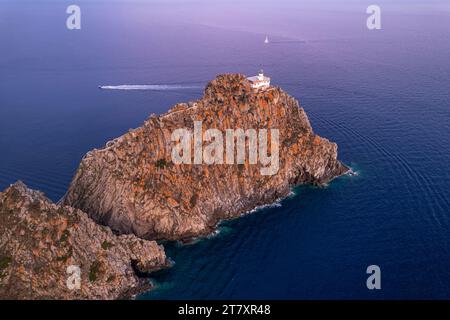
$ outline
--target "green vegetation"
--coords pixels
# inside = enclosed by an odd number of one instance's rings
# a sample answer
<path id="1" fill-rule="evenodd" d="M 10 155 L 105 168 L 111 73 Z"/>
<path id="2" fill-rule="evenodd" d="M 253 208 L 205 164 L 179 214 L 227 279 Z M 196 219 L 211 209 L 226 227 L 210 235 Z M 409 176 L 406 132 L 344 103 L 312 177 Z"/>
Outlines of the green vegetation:
<path id="1" fill-rule="evenodd" d="M 108 250 L 110 248 L 114 246 L 110 241 L 109 243 L 106 239 L 101 245 L 101 246 L 104 250 Z"/>
<path id="2" fill-rule="evenodd" d="M 165 159 L 159 159 L 156 163 L 156 167 L 162 169 L 166 167 L 167 165 L 167 161 L 166 163 Z"/>
<path id="3" fill-rule="evenodd" d="M 60 238 L 60 242 L 63 243 L 65 243 L 67 240 L 70 234 L 69 230 L 67 229 L 65 229 L 62 234 Z"/>
<path id="4" fill-rule="evenodd" d="M 95 282 L 97 280 L 100 270 L 101 263 L 97 260 L 93 262 L 90 268 L 89 275 L 89 279 L 91 282 Z"/>
<path id="5" fill-rule="evenodd" d="M 12 261 L 12 258 L 7 256 L 0 256 L 0 273 L 9 266 L 9 265 Z"/>

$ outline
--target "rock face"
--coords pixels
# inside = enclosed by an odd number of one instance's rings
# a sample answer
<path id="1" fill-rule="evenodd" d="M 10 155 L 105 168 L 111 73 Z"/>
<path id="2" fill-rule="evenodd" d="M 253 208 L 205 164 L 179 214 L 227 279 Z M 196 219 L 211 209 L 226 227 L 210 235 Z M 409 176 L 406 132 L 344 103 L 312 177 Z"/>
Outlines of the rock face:
<path id="1" fill-rule="evenodd" d="M 150 272 L 168 266 L 163 248 L 152 241 L 139 239 L 132 235 L 115 236 L 109 228 L 97 225 L 83 212 L 74 208 L 55 205 L 39 192 L 30 190 L 20 182 L 13 185 L 0 194 L 0 299 L 110 299 L 125 298 L 149 286 L 149 282 L 136 276 L 136 272 Z M 77 290 L 75 277 L 77 266 L 80 271 L 80 286 Z"/>
<path id="2" fill-rule="evenodd" d="M 106 144 L 105 148 L 89 152 L 83 159 L 66 195 L 61 201 L 65 204 L 78 208 L 88 213 L 93 219 L 122 233 L 131 233 L 147 239 L 160 239 L 181 240 L 210 233 L 219 221 L 237 216 L 260 205 L 270 203 L 288 194 L 291 187 L 300 184 L 323 184 L 349 170 L 337 160 L 337 145 L 314 134 L 306 114 L 297 101 L 279 88 L 273 87 L 267 90 L 258 92 L 251 89 L 250 84 L 243 75 L 220 75 L 206 86 L 203 98 L 186 104 L 179 104 L 161 116 L 152 115 L 143 125 Z M 203 121 L 203 130 L 215 128 L 223 132 L 227 129 L 279 129 L 279 169 L 275 175 L 262 175 L 260 171 L 261 165 L 250 164 L 247 156 L 245 164 L 175 164 L 172 160 L 171 151 L 175 144 L 170 138 L 175 129 L 186 128 L 193 130 L 195 121 Z"/>

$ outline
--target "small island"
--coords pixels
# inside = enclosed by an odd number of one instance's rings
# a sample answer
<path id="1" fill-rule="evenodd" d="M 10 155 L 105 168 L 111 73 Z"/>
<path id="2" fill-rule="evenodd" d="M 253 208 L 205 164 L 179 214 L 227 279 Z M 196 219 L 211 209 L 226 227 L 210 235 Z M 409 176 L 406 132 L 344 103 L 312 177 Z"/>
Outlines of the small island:
<path id="1" fill-rule="evenodd" d="M 301 184 L 322 185 L 349 170 L 337 160 L 337 145 L 314 134 L 306 113 L 296 100 L 278 87 L 268 86 L 256 89 L 246 76 L 238 74 L 220 75 L 207 85 L 203 97 L 199 100 L 178 104 L 166 113 L 158 116 L 153 114 L 143 125 L 106 144 L 105 148 L 89 152 L 83 159 L 62 203 L 82 210 L 99 223 L 106 225 L 119 233 L 133 234 L 146 239 L 184 240 L 210 234 L 220 220 L 236 217 L 261 205 L 268 204 L 288 195 L 292 187 Z M 261 175 L 259 164 L 251 164 L 248 158 L 242 164 L 195 164 L 195 160 L 188 164 L 173 164 L 171 150 L 175 145 L 170 136 L 177 129 L 194 128 L 197 121 L 202 121 L 203 129 L 213 128 L 221 132 L 231 129 L 277 129 L 279 133 L 279 169 L 275 175 Z"/>

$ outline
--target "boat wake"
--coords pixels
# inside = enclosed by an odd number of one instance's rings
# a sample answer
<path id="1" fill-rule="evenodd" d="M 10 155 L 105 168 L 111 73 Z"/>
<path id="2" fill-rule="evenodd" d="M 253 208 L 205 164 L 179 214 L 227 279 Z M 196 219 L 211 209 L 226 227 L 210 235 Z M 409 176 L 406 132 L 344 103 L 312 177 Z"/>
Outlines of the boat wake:
<path id="1" fill-rule="evenodd" d="M 111 85 L 99 86 L 99 89 L 108 90 L 142 90 L 163 91 L 173 90 L 194 89 L 200 89 L 204 88 L 201 86 L 189 85 L 167 84 L 166 84 L 154 84 L 150 85 L 119 85 L 113 86 Z"/>

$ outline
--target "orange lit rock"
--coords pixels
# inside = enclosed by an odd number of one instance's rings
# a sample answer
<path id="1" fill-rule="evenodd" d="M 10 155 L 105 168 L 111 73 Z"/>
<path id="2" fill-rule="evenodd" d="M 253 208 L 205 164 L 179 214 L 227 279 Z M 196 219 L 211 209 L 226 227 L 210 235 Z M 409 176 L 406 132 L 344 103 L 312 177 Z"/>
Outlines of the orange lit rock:
<path id="1" fill-rule="evenodd" d="M 314 134 L 306 114 L 297 101 L 279 88 L 273 87 L 256 93 L 243 75 L 231 74 L 219 76 L 208 84 L 201 99 L 184 104 L 178 104 L 168 112 L 159 116 L 153 115 L 140 127 L 110 142 L 102 149 L 91 151 L 84 157 L 62 202 L 82 210 L 95 220 L 122 233 L 131 233 L 147 239 L 186 239 L 211 233 L 219 221 L 237 216 L 258 206 L 270 203 L 289 194 L 291 187 L 300 184 L 324 184 L 349 170 L 337 160 L 337 145 Z M 274 176 L 261 176 L 259 164 L 238 165 L 174 164 L 171 158 L 171 151 L 174 144 L 171 140 L 172 131 L 182 128 L 192 129 L 196 120 L 202 121 L 205 128 L 216 128 L 223 132 L 227 129 L 279 129 L 279 140 L 280 168 Z"/>

